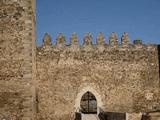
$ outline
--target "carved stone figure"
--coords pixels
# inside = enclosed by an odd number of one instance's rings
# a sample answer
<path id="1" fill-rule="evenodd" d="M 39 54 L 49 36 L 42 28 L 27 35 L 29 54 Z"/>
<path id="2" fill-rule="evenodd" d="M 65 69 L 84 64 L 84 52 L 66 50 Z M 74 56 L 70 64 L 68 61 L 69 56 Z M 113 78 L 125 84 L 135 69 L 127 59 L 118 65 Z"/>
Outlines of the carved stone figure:
<path id="1" fill-rule="evenodd" d="M 109 38 L 109 42 L 111 45 L 115 45 L 118 44 L 118 37 L 116 33 L 114 32 L 112 32 Z"/>
<path id="2" fill-rule="evenodd" d="M 43 40 L 43 44 L 46 45 L 51 45 L 52 44 L 51 41 L 51 36 L 47 33 L 45 33 Z"/>
<path id="3" fill-rule="evenodd" d="M 104 44 L 105 40 L 105 38 L 103 34 L 103 33 L 100 32 L 97 37 L 97 44 Z"/>
<path id="4" fill-rule="evenodd" d="M 84 37 L 84 44 L 88 45 L 92 44 L 92 37 L 91 33 L 86 33 Z"/>

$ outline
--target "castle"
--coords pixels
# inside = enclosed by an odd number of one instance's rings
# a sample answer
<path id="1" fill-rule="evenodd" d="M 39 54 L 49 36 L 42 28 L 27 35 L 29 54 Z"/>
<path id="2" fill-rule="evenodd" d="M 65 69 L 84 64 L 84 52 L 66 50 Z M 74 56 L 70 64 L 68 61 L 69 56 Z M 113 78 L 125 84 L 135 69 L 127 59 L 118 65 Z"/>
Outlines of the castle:
<path id="1" fill-rule="evenodd" d="M 0 120 L 84 120 L 84 115 L 96 115 L 98 120 L 160 120 L 160 67 L 160 46 L 152 44 L 143 44 L 141 40 L 136 40 L 132 44 L 127 33 L 124 33 L 121 38 L 121 45 L 118 39 L 117 34 L 113 32 L 109 38 L 109 44 L 105 43 L 105 36 L 100 32 L 97 37 L 97 44 L 92 44 L 92 37 L 90 33 L 85 34 L 84 39 L 84 43 L 80 45 L 76 33 L 73 33 L 71 37 L 71 44 L 66 44 L 66 40 L 64 35 L 60 33 L 57 37 L 55 46 L 53 45 L 49 34 L 45 33 L 42 46 L 36 46 L 36 31 L 35 27 L 36 23 L 35 15 L 35 0 L 1 0 L 0 3 Z"/>

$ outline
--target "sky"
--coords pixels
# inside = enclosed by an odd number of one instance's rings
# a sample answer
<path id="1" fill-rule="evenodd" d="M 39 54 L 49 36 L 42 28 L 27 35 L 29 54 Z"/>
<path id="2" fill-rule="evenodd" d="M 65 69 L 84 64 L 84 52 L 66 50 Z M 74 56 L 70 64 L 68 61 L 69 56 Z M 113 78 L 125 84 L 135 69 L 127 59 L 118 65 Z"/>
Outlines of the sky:
<path id="1" fill-rule="evenodd" d="M 37 15 L 37 44 L 42 44 L 43 37 L 46 32 L 50 34 L 52 38 L 54 44 L 58 33 L 63 33 L 66 37 L 68 43 L 69 43 L 70 37 L 73 32 L 75 32 L 78 34 L 80 43 L 82 43 L 84 34 L 88 32 L 92 33 L 93 39 L 93 43 L 95 43 L 97 34 L 100 32 L 103 32 L 106 38 L 106 43 L 108 43 L 109 35 L 113 32 L 117 32 L 119 39 L 119 44 L 123 32 L 128 32 L 129 36 L 132 41 L 136 39 L 142 39 L 143 43 L 148 44 L 160 44 L 160 0 L 37 0 L 37 9 L 36 7 Z"/>

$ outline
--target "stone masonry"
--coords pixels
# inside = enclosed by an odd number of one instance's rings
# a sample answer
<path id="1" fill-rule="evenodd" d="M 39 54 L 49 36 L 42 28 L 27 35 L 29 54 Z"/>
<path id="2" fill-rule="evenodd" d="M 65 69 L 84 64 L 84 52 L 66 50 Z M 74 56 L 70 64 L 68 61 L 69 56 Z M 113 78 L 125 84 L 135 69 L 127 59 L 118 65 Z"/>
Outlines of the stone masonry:
<path id="1" fill-rule="evenodd" d="M 159 69 L 158 52 L 157 45 L 148 45 L 142 44 L 142 40 L 135 40 L 134 44 L 130 44 L 128 34 L 124 33 L 122 37 L 122 44 L 118 44 L 118 41 L 116 33 L 112 33 L 109 39 L 109 44 L 104 44 L 105 37 L 101 32 L 97 38 L 97 44 L 95 45 L 92 44 L 92 37 L 89 33 L 84 36 L 84 44 L 82 45 L 77 44 L 78 42 L 78 36 L 74 33 L 71 37 L 71 45 L 66 45 L 65 41 L 66 41 L 65 37 L 62 33 L 57 36 L 57 41 L 56 45 L 51 45 L 51 37 L 47 34 L 44 35 L 43 45 L 37 47 L 36 56 L 36 66 L 37 70 L 36 74 L 38 99 L 38 117 L 41 119 L 58 119 L 60 120 L 71 119 L 75 111 L 80 107 L 79 103 L 82 96 L 85 92 L 90 91 L 96 96 L 97 100 L 98 107 L 102 108 L 104 112 L 105 111 L 116 112 L 124 112 L 128 113 L 130 120 L 131 120 L 136 118 L 136 113 L 138 117 L 137 120 L 141 119 L 140 117 L 140 113 L 145 113 L 151 111 L 156 111 L 159 104 L 160 99 L 159 86 Z M 133 115 L 135 117 L 130 117 Z"/>
<path id="2" fill-rule="evenodd" d="M 95 95 L 97 102 L 97 107 L 107 112 L 126 113 L 127 120 L 141 120 L 143 114 L 151 115 L 149 120 L 160 120 L 159 116 L 160 104 L 160 78 L 159 73 L 160 46 L 153 44 L 143 44 L 141 40 L 136 40 L 132 44 L 129 38 L 128 33 L 124 33 L 121 38 L 121 44 L 115 32 L 111 33 L 108 44 L 106 43 L 104 34 L 99 32 L 96 45 L 92 43 L 92 35 L 89 33 L 85 33 L 83 45 L 79 44 L 79 40 L 77 34 L 73 33 L 71 37 L 71 43 L 67 45 L 65 36 L 61 33 L 57 36 L 55 44 L 52 44 L 52 40 L 49 34 L 45 33 L 43 40 L 43 44 L 39 46 L 35 43 L 36 36 L 35 29 L 36 20 L 35 19 L 35 0 L 0 0 L 0 120 L 74 120 L 75 114 L 81 107 L 80 103 L 83 95 L 88 91 Z"/>
<path id="3" fill-rule="evenodd" d="M 34 84 L 35 76 L 33 69 L 35 69 L 35 26 L 35 4 L 34 0 L 0 0 L 0 120 L 30 120 L 35 118 L 34 99 L 34 95 L 35 88 Z"/>

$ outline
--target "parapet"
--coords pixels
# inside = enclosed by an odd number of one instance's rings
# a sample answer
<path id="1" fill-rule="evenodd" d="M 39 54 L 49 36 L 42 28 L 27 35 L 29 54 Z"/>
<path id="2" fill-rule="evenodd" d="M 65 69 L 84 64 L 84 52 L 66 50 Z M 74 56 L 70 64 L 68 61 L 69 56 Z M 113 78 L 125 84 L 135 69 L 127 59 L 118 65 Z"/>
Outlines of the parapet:
<path id="1" fill-rule="evenodd" d="M 42 48 L 45 50 L 49 51 L 53 48 L 58 49 L 78 51 L 80 50 L 89 51 L 93 51 L 96 49 L 103 51 L 108 49 L 109 50 L 117 48 L 118 49 L 124 50 L 129 49 L 127 50 L 132 49 L 143 50 L 144 48 L 150 50 L 156 49 L 156 46 L 158 45 L 150 44 L 143 44 L 141 39 L 137 39 L 133 41 L 133 44 L 131 41 L 127 32 L 124 32 L 121 37 L 121 40 L 118 40 L 118 36 L 117 33 L 113 32 L 111 34 L 108 38 L 109 42 L 107 44 L 106 39 L 106 38 L 102 32 L 101 32 L 97 35 L 96 40 L 96 44 L 93 44 L 93 38 L 91 33 L 86 33 L 83 38 L 83 42 L 81 45 L 79 42 L 79 38 L 77 34 L 75 33 L 74 33 L 71 35 L 69 44 L 67 44 L 65 35 L 62 33 L 60 33 L 57 35 L 56 42 L 53 44 L 51 36 L 47 33 L 46 32 L 43 38 L 43 43 L 42 45 L 37 47 L 38 48 Z"/>
<path id="2" fill-rule="evenodd" d="M 118 46 L 123 45 L 121 46 L 126 46 L 132 43 L 131 42 L 131 41 L 127 32 L 124 32 L 122 35 L 120 43 L 118 40 L 118 36 L 117 33 L 113 32 L 111 34 L 109 37 L 109 44 L 106 43 L 106 39 L 103 33 L 101 31 L 97 36 L 96 40 L 96 44 L 99 45 L 105 45 Z M 67 44 L 66 42 L 66 38 L 64 34 L 63 33 L 59 33 L 57 36 L 56 41 L 56 45 L 61 45 L 63 46 L 68 45 L 66 46 L 71 45 L 79 45 L 79 39 L 77 34 L 75 33 L 72 34 L 70 38 L 70 44 Z M 93 38 L 91 34 L 92 33 L 86 33 L 84 36 L 83 41 L 83 45 L 93 45 L 92 40 L 93 42 Z M 52 41 L 51 36 L 47 33 L 46 32 L 43 38 L 43 46 L 47 46 L 52 45 Z M 138 45 L 143 45 L 142 40 L 138 39 L 133 41 L 133 44 Z"/>

